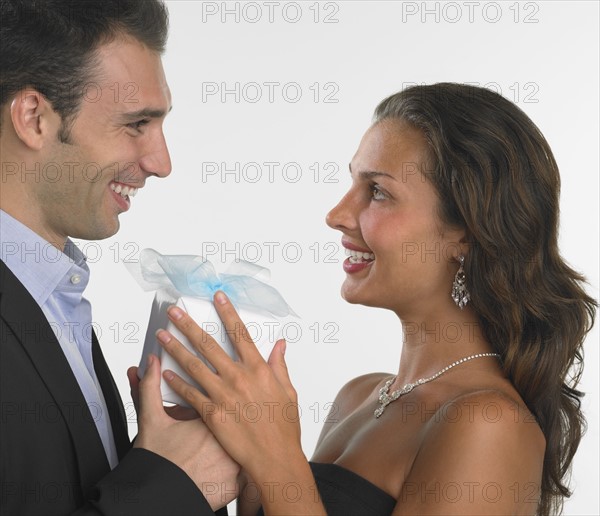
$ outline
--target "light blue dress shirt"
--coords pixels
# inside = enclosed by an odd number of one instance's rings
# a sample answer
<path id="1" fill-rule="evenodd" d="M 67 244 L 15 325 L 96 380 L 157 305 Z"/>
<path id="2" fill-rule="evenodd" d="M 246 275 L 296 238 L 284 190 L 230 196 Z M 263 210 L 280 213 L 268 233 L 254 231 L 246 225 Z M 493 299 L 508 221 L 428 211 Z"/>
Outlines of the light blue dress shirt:
<path id="1" fill-rule="evenodd" d="M 89 281 L 90 272 L 83 254 L 72 241 L 67 239 L 63 253 L 24 225 L 0 209 L 0 256 L 2 260 L 28 291 L 41 308 L 56 336 L 59 343 L 80 387 L 98 431 L 111 469 L 117 465 L 118 459 L 109 415 L 104 397 L 94 369 L 92 353 L 92 315 L 90 302 L 82 296 Z"/>

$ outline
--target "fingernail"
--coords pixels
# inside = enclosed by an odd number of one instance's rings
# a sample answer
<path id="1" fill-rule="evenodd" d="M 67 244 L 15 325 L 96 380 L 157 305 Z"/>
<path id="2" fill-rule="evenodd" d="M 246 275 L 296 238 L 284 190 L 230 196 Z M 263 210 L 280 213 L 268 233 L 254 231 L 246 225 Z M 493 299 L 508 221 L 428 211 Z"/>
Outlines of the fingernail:
<path id="1" fill-rule="evenodd" d="M 163 377 L 168 381 L 170 381 L 174 379 L 174 374 L 169 370 L 165 370 L 163 373 Z"/>
<path id="2" fill-rule="evenodd" d="M 284 354 L 285 356 L 287 345 L 285 340 L 283 340 L 283 344 L 281 345 L 280 350 L 283 356 Z"/>
<path id="3" fill-rule="evenodd" d="M 217 304 L 222 305 L 227 304 L 228 300 L 227 296 L 221 291 L 217 291 L 215 294 L 214 299 Z"/>
<path id="4" fill-rule="evenodd" d="M 177 321 L 183 318 L 184 313 L 183 310 L 178 307 L 174 305 L 168 308 L 167 311 L 168 314 L 171 319 Z"/>
<path id="5" fill-rule="evenodd" d="M 158 329 L 156 333 L 156 337 L 161 343 L 166 344 L 170 342 L 171 338 L 170 334 L 166 331 L 162 329 Z"/>
<path id="6" fill-rule="evenodd" d="M 154 357 L 151 353 L 147 358 L 147 367 L 151 367 L 153 365 L 154 361 Z"/>

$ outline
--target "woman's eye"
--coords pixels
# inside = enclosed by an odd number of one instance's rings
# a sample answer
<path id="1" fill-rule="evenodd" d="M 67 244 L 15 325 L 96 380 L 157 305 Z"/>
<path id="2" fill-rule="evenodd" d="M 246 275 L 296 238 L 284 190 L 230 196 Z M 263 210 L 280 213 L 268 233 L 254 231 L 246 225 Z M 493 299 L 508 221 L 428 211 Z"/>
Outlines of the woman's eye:
<path id="1" fill-rule="evenodd" d="M 372 183 L 371 188 L 372 199 L 376 201 L 380 201 L 385 199 L 386 197 L 385 195 L 377 184 L 373 184 Z"/>

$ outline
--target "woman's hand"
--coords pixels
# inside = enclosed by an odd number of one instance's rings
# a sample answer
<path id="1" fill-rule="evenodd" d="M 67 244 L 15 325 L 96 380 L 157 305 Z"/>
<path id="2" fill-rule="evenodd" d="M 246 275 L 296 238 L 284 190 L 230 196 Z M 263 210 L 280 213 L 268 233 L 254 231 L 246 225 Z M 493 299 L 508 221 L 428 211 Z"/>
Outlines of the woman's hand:
<path id="1" fill-rule="evenodd" d="M 168 311 L 169 318 L 216 370 L 216 374 L 201 360 L 187 350 L 178 340 L 165 330 L 159 330 L 157 336 L 163 347 L 209 395 L 204 395 L 170 371 L 165 371 L 163 376 L 173 390 L 194 407 L 225 448 L 236 461 L 247 469 L 254 478 L 262 476 L 262 470 L 271 467 L 278 461 L 286 463 L 291 459 L 302 457 L 297 396 L 289 378 L 284 358 L 285 340 L 277 341 L 267 364 L 259 353 L 233 306 L 221 291 L 215 295 L 215 307 L 238 354 L 240 361 L 234 362 L 214 340 L 197 325 L 187 313 L 176 307 L 170 307 Z"/>
<path id="2" fill-rule="evenodd" d="M 241 469 L 241 470 L 238 476 L 238 490 L 239 494 L 236 502 L 236 514 L 239 516 L 243 516 L 250 515 L 255 516 L 258 512 L 261 506 L 260 493 L 255 487 L 256 485 L 245 470 Z"/>
<path id="3" fill-rule="evenodd" d="M 201 360 L 187 350 L 175 337 L 165 330 L 158 330 L 157 337 L 162 346 L 207 393 L 203 394 L 171 371 L 164 371 L 163 376 L 173 390 L 194 407 L 225 449 L 248 473 L 267 513 L 324 514 L 311 470 L 301 448 L 299 416 L 296 392 L 291 383 L 284 358 L 286 344 L 284 340 L 278 341 L 271 353 L 268 363 L 264 361 L 250 337 L 244 324 L 224 293 L 218 291 L 215 296 L 215 307 L 240 360 L 234 362 L 219 345 L 193 321 L 191 317 L 178 307 L 172 306 L 168 311 L 169 318 L 195 348 L 215 368 L 215 373 Z M 289 488 L 291 484 L 294 489 L 292 494 Z"/>

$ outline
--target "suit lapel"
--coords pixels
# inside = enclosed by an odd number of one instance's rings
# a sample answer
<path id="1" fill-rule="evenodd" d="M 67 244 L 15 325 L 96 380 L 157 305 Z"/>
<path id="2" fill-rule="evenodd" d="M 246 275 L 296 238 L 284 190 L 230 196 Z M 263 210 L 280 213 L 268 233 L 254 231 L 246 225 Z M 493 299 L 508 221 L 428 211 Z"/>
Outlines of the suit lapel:
<path id="1" fill-rule="evenodd" d="M 62 415 L 69 430 L 77 458 L 82 488 L 84 493 L 100 479 L 108 473 L 110 469 L 103 446 L 87 404 L 75 377 L 53 332 L 41 309 L 25 288 L 2 261 L 0 261 L 0 315 L 15 334 L 30 358 L 31 362 L 48 389 Z"/>
<path id="2" fill-rule="evenodd" d="M 92 334 L 92 352 L 94 364 L 94 368 L 104 395 L 109 414 L 118 457 L 120 461 L 131 447 L 128 432 L 126 416 L 121 398 L 116 385 L 104 358 L 95 333 Z"/>

